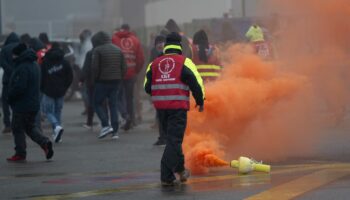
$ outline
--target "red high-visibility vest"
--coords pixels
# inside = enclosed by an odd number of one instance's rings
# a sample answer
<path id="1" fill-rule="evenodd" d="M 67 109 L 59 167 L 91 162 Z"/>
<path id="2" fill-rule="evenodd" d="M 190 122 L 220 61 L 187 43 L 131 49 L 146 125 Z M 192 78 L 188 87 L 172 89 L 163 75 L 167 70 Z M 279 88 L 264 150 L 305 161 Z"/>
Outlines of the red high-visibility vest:
<path id="1" fill-rule="evenodd" d="M 189 86 L 185 84 L 181 81 L 181 74 L 184 64 L 186 57 L 179 55 L 173 54 L 175 55 L 165 55 L 158 58 L 153 62 L 151 67 L 152 73 L 152 84 L 151 88 L 152 98 L 153 103 L 156 109 L 189 109 Z"/>
<path id="2" fill-rule="evenodd" d="M 198 45 L 194 45 L 192 46 L 193 54 L 193 61 L 196 66 L 198 71 L 202 78 L 204 82 L 207 82 L 215 80 L 220 76 L 221 70 L 222 68 L 218 57 L 214 54 L 216 52 L 213 52 L 209 53 L 208 50 L 212 51 L 216 51 L 215 47 L 210 45 L 210 48 L 206 50 L 208 55 L 208 62 L 206 63 L 200 60 L 199 55 L 199 49 Z"/>

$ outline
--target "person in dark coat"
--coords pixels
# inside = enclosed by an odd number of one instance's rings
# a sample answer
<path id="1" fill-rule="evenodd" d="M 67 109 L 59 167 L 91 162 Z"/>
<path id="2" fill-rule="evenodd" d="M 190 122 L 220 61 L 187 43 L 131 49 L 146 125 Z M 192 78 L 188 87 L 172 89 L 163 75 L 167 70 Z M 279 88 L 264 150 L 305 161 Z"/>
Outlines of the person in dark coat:
<path id="1" fill-rule="evenodd" d="M 166 24 L 164 28 L 161 32 L 160 34 L 164 36 L 165 37 L 169 34 L 173 32 L 177 33 L 181 35 L 181 42 L 182 50 L 182 54 L 188 58 L 192 59 L 192 52 L 189 40 L 181 31 L 180 27 L 177 24 L 174 19 L 169 19 Z"/>
<path id="2" fill-rule="evenodd" d="M 149 63 L 150 62 L 151 62 L 158 57 L 162 55 L 163 55 L 163 51 L 165 43 L 166 37 L 162 35 L 159 35 L 155 37 L 154 45 L 151 50 L 150 53 Z"/>
<path id="3" fill-rule="evenodd" d="M 94 48 L 92 55 L 92 63 L 91 67 L 94 77 L 94 85 L 95 89 L 94 96 L 94 100 L 95 110 L 101 122 L 102 128 L 98 137 L 100 140 L 110 134 L 112 134 L 112 139 L 119 139 L 118 133 L 119 125 L 118 119 L 117 96 L 120 89 L 122 79 L 123 79 L 126 73 L 127 69 L 126 61 L 122 52 L 118 47 L 113 44 L 111 38 L 107 33 L 101 31 L 92 36 L 92 41 Z M 106 109 L 104 105 L 107 99 L 108 100 L 108 109 Z M 109 108 L 109 113 L 108 115 L 108 110 Z"/>
<path id="4" fill-rule="evenodd" d="M 41 65 L 44 57 L 47 51 L 44 44 L 37 38 L 31 38 L 29 44 L 29 48 L 31 48 L 36 54 L 37 58 L 37 62 L 39 66 L 39 67 L 41 71 Z M 42 117 L 41 108 L 36 118 L 36 122 L 38 127 L 42 130 L 41 121 Z M 40 94 L 40 101 L 41 103 L 42 95 L 42 94 Z"/>
<path id="5" fill-rule="evenodd" d="M 51 159 L 54 153 L 52 147 L 52 143 L 47 137 L 43 136 L 40 130 L 36 125 L 35 118 L 39 110 L 40 104 L 39 96 L 40 90 L 40 75 L 39 68 L 36 62 L 37 58 L 34 51 L 30 49 L 23 42 L 14 48 L 13 51 L 14 63 L 15 63 L 12 74 L 9 80 L 8 102 L 13 110 L 13 114 L 12 127 L 15 145 L 15 155 L 6 159 L 10 162 L 22 162 L 26 160 L 26 146 L 25 133 L 44 150 L 46 159 Z"/>
<path id="6" fill-rule="evenodd" d="M 81 84 L 84 84 L 84 88 L 85 86 L 87 91 L 86 111 L 87 119 L 86 123 L 82 126 L 88 129 L 92 129 L 93 125 L 94 110 L 93 108 L 94 88 L 94 84 L 93 75 L 91 67 L 92 61 L 92 54 L 93 50 L 89 50 L 91 51 L 88 51 L 85 57 L 85 59 L 82 70 L 82 75 L 80 79 Z"/>
<path id="7" fill-rule="evenodd" d="M 44 33 L 40 33 L 39 36 L 39 40 L 45 45 L 47 50 L 49 50 L 52 46 L 52 45 L 47 34 L 48 33 L 42 32 Z"/>
<path id="8" fill-rule="evenodd" d="M 2 79 L 2 85 L 3 83 L 2 92 L 2 98 L 1 96 L 2 103 L 2 107 L 4 116 L 3 121 L 5 128 L 3 129 L 3 133 L 11 133 L 12 129 L 11 128 L 11 112 L 10 107 L 7 102 L 8 92 L 8 88 L 9 80 L 11 76 L 13 68 L 14 68 L 14 64 L 12 56 L 12 50 L 19 44 L 20 40 L 17 34 L 13 32 L 7 38 L 1 51 L 0 56 L 0 64 L 3 69 L 4 73 Z"/>
<path id="9" fill-rule="evenodd" d="M 61 115 L 63 107 L 64 101 L 64 97 L 73 80 L 73 71 L 68 61 L 64 60 L 64 53 L 62 49 L 60 49 L 58 45 L 53 44 L 51 49 L 45 55 L 43 63 L 41 67 L 42 71 L 41 82 L 41 90 L 43 94 L 42 100 L 42 104 L 43 111 L 51 124 L 53 129 L 53 138 L 56 143 L 60 141 L 64 130 L 62 126 L 61 119 Z"/>
<path id="10" fill-rule="evenodd" d="M 21 35 L 20 38 L 20 42 L 26 44 L 27 47 L 29 47 L 29 42 L 30 44 L 31 36 L 27 33 L 25 33 Z"/>
<path id="11" fill-rule="evenodd" d="M 48 50 L 44 44 L 37 38 L 31 38 L 29 43 L 29 47 L 35 51 L 38 58 L 39 59 L 37 61 L 39 65 L 41 65 L 43 61 L 43 57 L 44 57 Z"/>
<path id="12" fill-rule="evenodd" d="M 166 38 L 162 35 L 158 35 L 155 39 L 154 46 L 151 50 L 150 54 L 149 63 L 150 63 L 157 58 L 163 55 L 164 46 L 166 41 Z M 166 142 L 166 132 L 164 131 L 161 123 L 159 123 L 159 115 L 157 111 L 156 114 L 156 118 L 159 132 L 159 136 L 157 140 L 154 144 L 156 146 L 165 146 Z"/>

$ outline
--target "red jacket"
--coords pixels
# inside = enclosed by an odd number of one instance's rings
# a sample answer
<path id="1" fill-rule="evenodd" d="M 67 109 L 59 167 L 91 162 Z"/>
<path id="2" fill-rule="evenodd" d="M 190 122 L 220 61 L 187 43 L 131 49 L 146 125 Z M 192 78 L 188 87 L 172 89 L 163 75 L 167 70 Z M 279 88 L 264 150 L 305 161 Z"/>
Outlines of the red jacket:
<path id="1" fill-rule="evenodd" d="M 181 81 L 181 75 L 186 57 L 179 55 L 172 54 L 174 55 L 165 55 L 158 58 L 153 62 L 151 66 L 152 72 L 152 81 L 151 91 L 152 99 L 153 103 L 156 109 L 182 109 L 189 110 L 189 93 L 190 89 L 188 85 L 187 85 Z"/>
<path id="2" fill-rule="evenodd" d="M 144 64 L 144 56 L 140 41 L 139 40 L 134 34 L 128 31 L 120 31 L 116 33 L 115 33 L 112 38 L 112 42 L 121 49 L 125 57 L 128 69 L 124 78 L 126 79 L 130 79 L 140 72 Z"/>

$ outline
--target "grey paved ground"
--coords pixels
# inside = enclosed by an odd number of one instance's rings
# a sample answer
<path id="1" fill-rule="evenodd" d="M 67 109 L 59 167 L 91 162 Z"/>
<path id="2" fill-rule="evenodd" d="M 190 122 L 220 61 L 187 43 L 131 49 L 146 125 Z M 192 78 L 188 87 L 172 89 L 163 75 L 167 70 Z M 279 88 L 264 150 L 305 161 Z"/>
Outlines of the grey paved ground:
<path id="1" fill-rule="evenodd" d="M 320 148 L 320 155 L 312 158 L 301 158 L 288 160 L 284 163 L 274 163 L 274 169 L 272 175 L 260 174 L 254 174 L 246 176 L 238 176 L 232 169 L 217 169 L 205 176 L 194 177 L 188 184 L 171 189 L 159 187 L 159 163 L 163 148 L 151 146 L 157 137 L 156 132 L 150 128 L 153 114 L 148 114 L 143 124 L 128 132 L 121 132 L 119 140 L 106 139 L 102 140 L 97 140 L 98 129 L 89 132 L 81 126 L 84 119 L 80 114 L 83 106 L 78 102 L 71 102 L 65 105 L 64 116 L 65 132 L 63 138 L 63 142 L 54 146 L 55 154 L 53 161 L 46 162 L 42 150 L 28 139 L 28 162 L 24 164 L 14 164 L 8 163 L 4 160 L 13 153 L 12 135 L 0 135 L 0 199 L 192 199 L 243 199 L 280 186 L 276 194 L 282 195 L 287 192 L 283 189 L 283 185 L 300 178 L 306 183 L 311 180 L 307 187 L 316 182 L 321 182 L 320 186 L 311 188 L 309 192 L 302 192 L 298 199 L 349 199 L 350 191 L 350 173 L 348 164 L 350 160 L 350 136 L 342 133 L 349 132 L 350 128 L 347 124 L 339 128 L 333 128 L 324 131 L 334 131 L 333 137 L 324 140 L 324 144 Z M 286 188 L 292 194 L 297 194 L 301 189 L 297 187 L 300 182 L 293 183 Z M 325 174 L 307 179 L 302 177 L 312 174 L 318 170 L 325 170 Z M 50 130 L 46 128 L 46 134 L 50 135 Z M 263 196 L 259 199 L 270 199 Z M 339 178 L 331 179 L 339 174 Z"/>

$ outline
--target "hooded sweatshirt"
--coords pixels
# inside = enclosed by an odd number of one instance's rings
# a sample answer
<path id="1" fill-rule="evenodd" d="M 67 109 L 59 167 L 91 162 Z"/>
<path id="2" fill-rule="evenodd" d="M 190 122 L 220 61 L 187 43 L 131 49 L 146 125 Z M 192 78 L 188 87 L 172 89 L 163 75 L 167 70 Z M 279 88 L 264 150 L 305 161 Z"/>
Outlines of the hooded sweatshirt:
<path id="1" fill-rule="evenodd" d="M 62 49 L 56 48 L 51 48 L 46 54 L 44 58 L 42 66 L 41 87 L 41 91 L 46 95 L 52 98 L 59 98 L 63 97 L 70 86 L 72 82 L 73 78 L 73 72 L 71 67 L 69 63 L 64 58 L 64 53 Z"/>
<path id="2" fill-rule="evenodd" d="M 193 38 L 192 53 L 193 51 L 193 62 L 197 65 L 214 65 L 221 66 L 219 59 L 217 55 L 217 50 L 214 46 L 209 44 L 209 40 L 207 35 L 204 30 L 199 30 L 201 31 L 196 32 Z"/>
<path id="3" fill-rule="evenodd" d="M 127 68 L 124 57 L 122 52 L 116 45 L 112 44 L 112 40 L 108 34 L 104 32 L 97 32 L 92 38 L 92 43 L 94 47 L 92 54 L 92 63 L 91 68 L 94 75 L 94 81 L 102 83 L 113 83 L 124 78 Z"/>
<path id="4" fill-rule="evenodd" d="M 113 43 L 121 49 L 124 55 L 126 62 L 127 66 L 127 70 L 126 74 L 124 78 L 126 79 L 130 79 L 132 78 L 140 72 L 144 64 L 144 55 L 143 50 L 141 44 L 139 40 L 134 34 L 129 31 L 125 30 L 115 33 L 115 34 L 112 39 Z"/>
<path id="5" fill-rule="evenodd" d="M 43 61 L 43 57 L 44 57 L 48 50 L 47 50 L 45 45 L 37 38 L 31 38 L 29 44 L 30 47 L 35 51 L 38 58 L 37 61 L 39 65 L 41 65 Z"/>
<path id="6" fill-rule="evenodd" d="M 181 33 L 181 30 L 177 24 L 173 19 L 169 19 L 164 28 L 161 32 L 162 33 L 159 33 L 165 37 L 169 34 L 173 32 L 178 33 L 182 36 L 181 44 L 182 48 L 182 55 L 185 55 L 186 57 L 191 59 L 192 57 L 192 52 L 189 39 Z"/>
<path id="7" fill-rule="evenodd" d="M 0 64 L 4 71 L 3 77 L 2 81 L 4 86 L 8 85 L 11 75 L 13 68 L 15 64 L 13 61 L 12 54 L 12 50 L 19 44 L 20 40 L 17 34 L 15 33 L 11 33 L 7 38 L 4 44 L 4 46 L 0 54 Z"/>
<path id="8" fill-rule="evenodd" d="M 36 62 L 37 58 L 35 53 L 32 49 L 27 49 L 13 61 L 15 63 L 12 74 L 9 80 L 9 88 L 8 101 L 13 111 L 19 113 L 32 112 L 36 112 L 39 110 L 40 102 L 39 98 L 40 88 L 40 73 L 39 68 Z"/>

